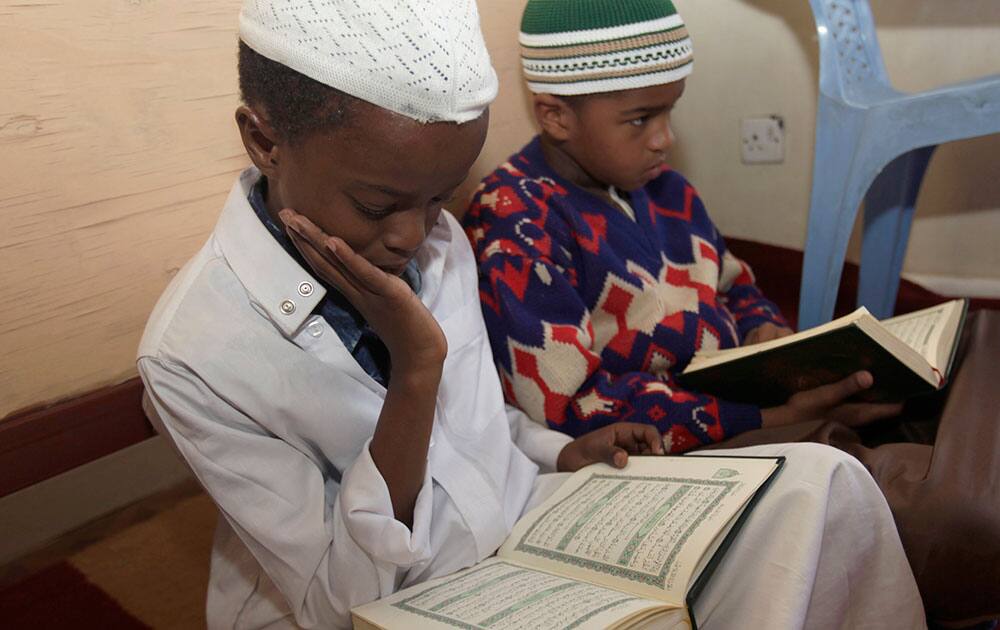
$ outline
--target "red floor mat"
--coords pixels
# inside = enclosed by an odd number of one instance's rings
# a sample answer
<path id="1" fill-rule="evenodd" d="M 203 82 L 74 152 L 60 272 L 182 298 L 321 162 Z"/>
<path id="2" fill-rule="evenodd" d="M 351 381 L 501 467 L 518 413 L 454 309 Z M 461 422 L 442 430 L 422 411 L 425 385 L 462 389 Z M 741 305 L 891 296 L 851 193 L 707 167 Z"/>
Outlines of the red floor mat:
<path id="1" fill-rule="evenodd" d="M 803 255 L 802 251 L 741 239 L 727 238 L 727 244 L 733 253 L 748 263 L 754 271 L 758 285 L 767 297 L 776 303 L 794 328 L 797 320 L 798 301 Z M 903 313 L 931 306 L 956 296 L 942 296 L 904 279 L 901 283 L 896 306 L 896 313 Z M 858 265 L 848 262 L 844 268 L 835 312 L 838 316 L 854 311 L 858 282 Z M 1000 299 L 972 299 L 970 309 L 984 308 L 1000 309 Z"/>
<path id="2" fill-rule="evenodd" d="M 149 628 L 130 615 L 117 602 L 101 589 L 88 581 L 84 575 L 66 562 L 61 562 L 41 572 L 0 590 L 0 626 L 13 630 L 64 630 L 68 628 L 79 630 L 138 630 Z"/>

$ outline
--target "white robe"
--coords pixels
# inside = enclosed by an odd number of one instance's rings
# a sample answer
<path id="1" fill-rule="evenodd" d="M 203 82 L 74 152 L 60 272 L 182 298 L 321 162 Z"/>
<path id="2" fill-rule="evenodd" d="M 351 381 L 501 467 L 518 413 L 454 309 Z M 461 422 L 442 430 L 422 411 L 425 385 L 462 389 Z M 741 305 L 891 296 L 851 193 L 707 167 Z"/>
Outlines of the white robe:
<path id="1" fill-rule="evenodd" d="M 537 424 L 504 403 L 480 311 L 475 264 L 470 248 L 456 220 L 445 212 L 416 257 L 424 280 L 420 297 L 443 327 L 449 347 L 438 397 L 426 476 L 416 502 L 412 530 L 394 519 L 388 490 L 367 449 L 386 391 L 362 370 L 324 319 L 311 313 L 325 292 L 321 285 L 292 259 L 268 233 L 246 201 L 258 173 L 250 168 L 237 180 L 210 240 L 173 280 L 152 313 L 139 349 L 138 364 L 161 432 L 170 440 L 218 505 L 221 515 L 213 549 L 207 611 L 210 628 L 347 627 L 350 608 L 406 586 L 469 566 L 493 553 L 531 502 L 541 500 L 559 479 L 545 476 L 569 438 Z M 748 627 L 797 628 L 919 627 L 924 613 L 886 503 L 865 470 L 845 454 L 813 444 L 742 450 L 787 455 L 786 468 L 760 503 L 695 609 L 704 628 Z"/>

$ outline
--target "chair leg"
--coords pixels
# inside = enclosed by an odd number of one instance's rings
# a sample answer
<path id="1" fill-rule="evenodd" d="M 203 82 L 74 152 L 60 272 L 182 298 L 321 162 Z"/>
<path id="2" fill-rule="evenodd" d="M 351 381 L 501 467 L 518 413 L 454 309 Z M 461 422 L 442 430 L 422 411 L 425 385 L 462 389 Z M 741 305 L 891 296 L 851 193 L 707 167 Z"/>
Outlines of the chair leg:
<path id="1" fill-rule="evenodd" d="M 923 177 L 935 147 L 931 146 L 911 150 L 891 161 L 875 179 L 865 197 L 864 223 L 858 297 L 858 306 L 864 305 L 877 318 L 890 317 L 893 313 L 916 200 Z"/>
<path id="2" fill-rule="evenodd" d="M 833 313 L 840 281 L 845 253 L 859 205 L 870 180 L 861 181 L 863 173 L 854 172 L 858 165 L 854 159 L 864 121 L 863 114 L 828 100 L 821 95 L 819 103 L 812 189 L 800 293 L 798 328 L 803 330 L 829 321 Z"/>

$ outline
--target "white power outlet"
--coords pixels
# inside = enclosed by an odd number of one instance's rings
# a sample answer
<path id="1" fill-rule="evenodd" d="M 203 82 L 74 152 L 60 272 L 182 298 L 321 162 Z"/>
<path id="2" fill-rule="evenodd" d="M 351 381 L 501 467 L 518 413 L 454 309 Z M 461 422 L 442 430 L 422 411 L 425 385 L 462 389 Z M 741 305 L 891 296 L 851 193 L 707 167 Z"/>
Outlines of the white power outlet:
<path id="1" fill-rule="evenodd" d="M 781 163 L 784 159 L 784 119 L 776 114 L 765 117 L 753 118 L 745 118 L 741 120 L 741 149 L 742 161 L 747 164 L 758 163 Z"/>

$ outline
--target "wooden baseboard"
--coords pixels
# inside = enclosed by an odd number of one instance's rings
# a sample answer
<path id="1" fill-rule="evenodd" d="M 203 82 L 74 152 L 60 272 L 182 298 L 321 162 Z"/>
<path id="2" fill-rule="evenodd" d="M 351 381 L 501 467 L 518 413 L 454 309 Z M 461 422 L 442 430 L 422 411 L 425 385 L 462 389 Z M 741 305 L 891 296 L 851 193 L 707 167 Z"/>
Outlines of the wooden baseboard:
<path id="1" fill-rule="evenodd" d="M 0 497 L 4 496 L 154 436 L 155 432 L 144 416 L 141 405 L 142 382 L 136 377 L 119 384 L 99 389 L 82 396 L 46 407 L 18 413 L 0 421 Z"/>

